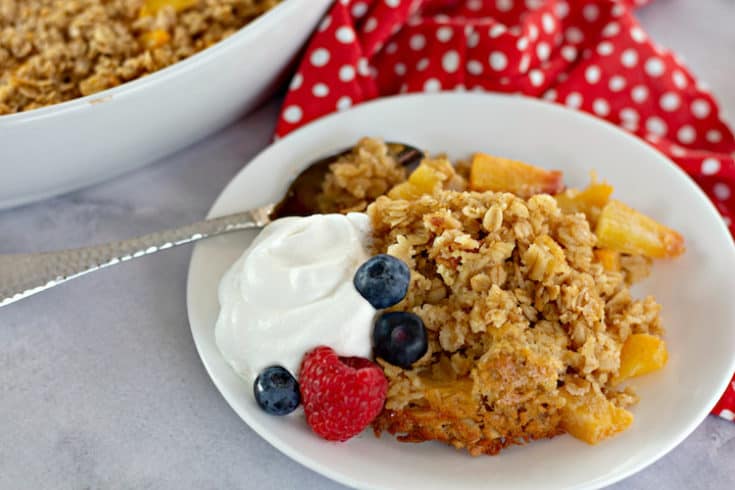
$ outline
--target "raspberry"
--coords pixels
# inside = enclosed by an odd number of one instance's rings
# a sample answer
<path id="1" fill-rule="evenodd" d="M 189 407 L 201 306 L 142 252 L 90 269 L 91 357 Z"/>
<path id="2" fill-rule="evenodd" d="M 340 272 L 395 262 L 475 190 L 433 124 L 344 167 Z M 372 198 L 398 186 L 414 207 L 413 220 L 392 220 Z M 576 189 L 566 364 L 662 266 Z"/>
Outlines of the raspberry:
<path id="1" fill-rule="evenodd" d="M 355 357 L 339 357 L 330 347 L 320 346 L 306 354 L 301 365 L 299 379 L 302 401 L 307 422 L 315 433 L 325 439 L 332 441 L 344 441 L 356 435 L 366 428 L 382 409 L 386 397 L 387 381 L 380 367 L 367 359 Z"/>

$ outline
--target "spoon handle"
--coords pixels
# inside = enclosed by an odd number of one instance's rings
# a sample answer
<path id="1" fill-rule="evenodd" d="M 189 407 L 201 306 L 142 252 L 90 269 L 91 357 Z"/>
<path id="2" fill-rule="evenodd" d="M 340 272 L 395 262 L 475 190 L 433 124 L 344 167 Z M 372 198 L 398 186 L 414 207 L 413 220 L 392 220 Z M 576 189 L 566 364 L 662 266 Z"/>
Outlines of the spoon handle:
<path id="1" fill-rule="evenodd" d="M 0 254 L 0 307 L 4 306 L 85 274 L 110 266 L 191 242 L 233 231 L 262 227 L 268 224 L 273 206 L 269 205 L 249 211 L 206 220 L 174 229 L 163 230 L 131 239 L 81 248 L 30 254 Z"/>

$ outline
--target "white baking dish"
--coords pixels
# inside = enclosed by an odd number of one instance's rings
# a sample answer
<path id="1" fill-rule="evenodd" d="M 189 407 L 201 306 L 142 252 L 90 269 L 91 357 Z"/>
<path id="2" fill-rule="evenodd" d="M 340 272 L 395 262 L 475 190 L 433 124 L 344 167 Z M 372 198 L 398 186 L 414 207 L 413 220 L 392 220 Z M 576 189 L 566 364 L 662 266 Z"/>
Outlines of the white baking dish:
<path id="1" fill-rule="evenodd" d="M 0 208 L 15 206 L 83 187 L 147 164 L 188 145 L 219 129 L 251 109 L 276 88 L 284 73 L 306 41 L 331 0 L 286 0 L 230 37 L 189 58 L 150 75 L 102 92 L 63 103 L 22 113 L 0 116 Z"/>

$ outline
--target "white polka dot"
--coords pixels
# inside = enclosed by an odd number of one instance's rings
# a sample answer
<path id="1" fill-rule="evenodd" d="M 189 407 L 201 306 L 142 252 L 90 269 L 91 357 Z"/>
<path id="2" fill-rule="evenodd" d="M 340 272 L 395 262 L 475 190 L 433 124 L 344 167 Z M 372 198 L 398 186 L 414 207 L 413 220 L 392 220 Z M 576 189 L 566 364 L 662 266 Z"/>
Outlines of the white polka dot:
<path id="1" fill-rule="evenodd" d="M 521 37 L 520 37 L 516 43 L 516 48 L 520 51 L 524 51 L 528 46 L 529 42 L 527 37 L 523 36 Z"/>
<path id="2" fill-rule="evenodd" d="M 598 19 L 599 15 L 599 8 L 594 4 L 587 4 L 583 9 L 583 16 L 587 21 L 592 22 Z"/>
<path id="3" fill-rule="evenodd" d="M 549 57 L 550 53 L 550 48 L 548 44 L 544 42 L 540 42 L 537 46 L 536 50 L 538 58 L 542 61 L 546 61 Z"/>
<path id="4" fill-rule="evenodd" d="M 499 11 L 503 11 L 503 12 L 511 10 L 513 7 L 513 1 L 511 0 L 496 0 L 496 7 Z"/>
<path id="5" fill-rule="evenodd" d="M 626 49 L 621 56 L 621 63 L 625 66 L 629 68 L 633 67 L 637 64 L 638 60 L 638 53 L 633 49 Z"/>
<path id="6" fill-rule="evenodd" d="M 480 62 L 476 60 L 471 60 L 467 62 L 467 71 L 470 73 L 474 75 L 478 75 L 482 74 L 483 70 L 483 64 Z"/>
<path id="7" fill-rule="evenodd" d="M 611 11 L 611 15 L 615 17 L 619 17 L 623 15 L 625 11 L 625 9 L 622 5 L 618 4 L 616 4 L 612 7 Z"/>
<path id="8" fill-rule="evenodd" d="M 445 26 L 438 29 L 436 35 L 437 35 L 437 39 L 441 42 L 447 42 L 451 39 L 453 35 L 453 31 L 451 27 Z"/>
<path id="9" fill-rule="evenodd" d="M 408 87 L 406 83 L 404 83 L 400 86 L 399 91 L 399 93 L 405 93 L 408 91 Z"/>
<path id="10" fill-rule="evenodd" d="M 538 29 L 535 25 L 531 24 L 528 31 L 528 36 L 531 41 L 535 41 L 538 37 L 539 34 Z"/>
<path id="11" fill-rule="evenodd" d="M 415 34 L 410 38 L 409 42 L 409 46 L 414 50 L 420 50 L 424 48 L 426 44 L 426 38 L 421 34 Z"/>
<path id="12" fill-rule="evenodd" d="M 572 26 L 566 29 L 565 33 L 565 37 L 568 42 L 575 44 L 582 42 L 584 38 L 582 31 L 578 28 Z"/>
<path id="13" fill-rule="evenodd" d="M 609 55 L 613 52 L 614 48 L 612 43 L 607 41 L 598 44 L 597 49 L 598 54 L 605 56 Z"/>
<path id="14" fill-rule="evenodd" d="M 511 34 L 515 36 L 520 36 L 521 34 L 521 30 L 520 26 L 516 25 L 509 28 L 510 35 Z"/>
<path id="15" fill-rule="evenodd" d="M 476 31 L 472 30 L 470 30 L 466 35 L 466 43 L 468 47 L 472 48 L 476 47 L 479 43 L 479 35 Z"/>
<path id="16" fill-rule="evenodd" d="M 292 90 L 296 90 L 301 87 L 301 86 L 303 82 L 303 75 L 300 73 L 296 73 L 296 74 L 292 80 L 289 88 Z"/>
<path id="17" fill-rule="evenodd" d="M 500 36 L 507 31 L 504 25 L 500 24 L 495 24 L 489 29 L 488 34 L 491 38 L 496 38 Z"/>
<path id="18" fill-rule="evenodd" d="M 552 16 L 548 13 L 544 13 L 541 18 L 543 30 L 548 34 L 552 33 L 555 27 L 555 22 Z"/>
<path id="19" fill-rule="evenodd" d="M 720 161 L 714 158 L 707 158 L 703 160 L 701 167 L 701 172 L 705 175 L 711 175 L 715 174 L 719 171 L 721 166 Z"/>
<path id="20" fill-rule="evenodd" d="M 455 92 L 462 92 L 466 91 L 466 89 L 465 85 L 460 83 L 455 86 L 454 89 Z"/>
<path id="21" fill-rule="evenodd" d="M 686 76 L 680 71 L 679 70 L 675 70 L 672 74 L 672 79 L 674 84 L 677 88 L 682 89 L 686 88 L 687 84 Z"/>
<path id="22" fill-rule="evenodd" d="M 695 99 L 691 105 L 691 111 L 694 116 L 699 119 L 704 119 L 709 115 L 710 111 L 710 105 L 706 100 L 702 99 Z"/>
<path id="23" fill-rule="evenodd" d="M 429 63 L 429 59 L 427 58 L 422 58 L 417 62 L 416 67 L 417 70 L 422 71 L 426 69 L 428 67 Z"/>
<path id="24" fill-rule="evenodd" d="M 323 83 L 316 83 L 312 88 L 312 94 L 317 97 L 324 97 L 328 95 L 329 93 L 329 89 L 327 85 Z"/>
<path id="25" fill-rule="evenodd" d="M 451 50 L 446 52 L 442 58 L 442 67 L 446 72 L 451 73 L 455 72 L 458 69 L 460 60 L 459 55 L 455 50 Z"/>
<path id="26" fill-rule="evenodd" d="M 365 3 L 361 2 L 357 2 L 352 8 L 351 12 L 354 17 L 357 18 L 364 16 L 368 9 L 368 7 Z"/>
<path id="27" fill-rule="evenodd" d="M 329 62 L 330 54 L 328 50 L 324 48 L 317 48 L 312 54 L 310 58 L 311 64 L 317 67 L 320 67 L 325 65 Z"/>
<path id="28" fill-rule="evenodd" d="M 621 126 L 625 129 L 629 131 L 634 132 L 638 130 L 638 121 L 636 120 L 626 120 L 621 123 Z"/>
<path id="29" fill-rule="evenodd" d="M 525 0 L 525 4 L 527 8 L 531 10 L 535 10 L 539 8 L 544 2 L 544 0 Z"/>
<path id="30" fill-rule="evenodd" d="M 715 129 L 712 129 L 707 131 L 706 136 L 707 141 L 711 143 L 717 143 L 721 141 L 722 137 L 722 136 L 721 132 Z"/>
<path id="31" fill-rule="evenodd" d="M 723 201 L 729 199 L 731 195 L 730 187 L 723 183 L 716 183 L 713 187 L 713 192 L 716 198 Z"/>
<path id="32" fill-rule="evenodd" d="M 530 64 L 531 59 L 529 55 L 528 54 L 524 54 L 521 58 L 520 62 L 519 63 L 518 68 L 521 73 L 525 73 L 528 71 Z"/>
<path id="33" fill-rule="evenodd" d="M 693 142 L 696 138 L 696 133 L 693 127 L 689 125 L 684 125 L 678 130 L 677 134 L 677 138 L 681 143 L 685 144 L 689 144 Z"/>
<path id="34" fill-rule="evenodd" d="M 496 71 L 501 71 L 506 68 L 507 64 L 507 57 L 503 52 L 499 51 L 495 51 L 490 54 L 489 59 L 489 63 L 492 69 Z"/>
<path id="35" fill-rule="evenodd" d="M 405 64 L 399 62 L 394 65 L 394 71 L 396 75 L 400 76 L 404 76 L 406 73 L 407 69 Z"/>
<path id="36" fill-rule="evenodd" d="M 632 39 L 638 43 L 642 43 L 646 40 L 646 36 L 644 32 L 638 27 L 634 27 L 630 30 L 630 34 L 632 38 Z"/>
<path id="37" fill-rule="evenodd" d="M 566 45 L 568 46 L 563 46 L 561 49 L 561 54 L 563 58 L 567 61 L 571 63 L 571 62 L 576 61 L 575 60 L 577 56 L 577 49 L 573 46 L 572 46 Z"/>
<path id="38" fill-rule="evenodd" d="M 638 112 L 631 108 L 622 108 L 619 114 L 620 119 L 623 121 L 637 122 L 639 120 L 639 116 Z"/>
<path id="39" fill-rule="evenodd" d="M 643 103 L 647 99 L 648 95 L 648 91 L 647 87 L 642 85 L 638 85 L 632 89 L 631 93 L 631 97 L 635 102 L 639 103 Z"/>
<path id="40" fill-rule="evenodd" d="M 355 78 L 355 70 L 353 66 L 349 65 L 345 65 L 340 68 L 338 76 L 341 81 L 345 82 L 349 82 Z"/>
<path id="41" fill-rule="evenodd" d="M 557 93 L 555 89 L 549 89 L 544 93 L 543 98 L 544 100 L 551 101 L 555 101 L 557 97 Z"/>
<path id="42" fill-rule="evenodd" d="M 384 0 L 386 5 L 389 7 L 394 8 L 399 6 L 400 4 L 400 0 Z"/>
<path id="43" fill-rule="evenodd" d="M 595 65 L 590 65 L 585 72 L 585 78 L 589 84 L 593 84 L 597 83 L 600 79 L 601 76 L 601 72 L 599 67 Z"/>
<path id="44" fill-rule="evenodd" d="M 666 111 L 670 112 L 674 111 L 679 108 L 681 102 L 679 97 L 676 93 L 672 92 L 665 92 L 661 97 L 659 102 L 662 109 Z"/>
<path id="45" fill-rule="evenodd" d="M 676 157 L 682 157 L 686 155 L 686 151 L 685 149 L 677 145 L 673 144 L 670 147 L 670 152 Z"/>
<path id="46" fill-rule="evenodd" d="M 467 3 L 467 8 L 472 11 L 479 11 L 482 7 L 482 0 L 468 0 Z"/>
<path id="47" fill-rule="evenodd" d="M 375 17 L 371 17 L 366 20 L 364 25 L 363 26 L 363 31 L 367 33 L 374 31 L 377 27 L 378 26 L 378 22 L 376 18 Z"/>
<path id="48" fill-rule="evenodd" d="M 577 92 L 572 92 L 567 95 L 565 102 L 566 105 L 572 108 L 579 108 L 582 104 L 582 95 Z"/>
<path id="49" fill-rule="evenodd" d="M 559 18 L 564 18 L 568 15 L 569 11 L 569 6 L 567 2 L 562 0 L 561 1 L 557 1 L 557 3 L 555 9 L 556 13 Z"/>
<path id="50" fill-rule="evenodd" d="M 303 115 L 302 110 L 299 106 L 291 105 L 284 110 L 283 116 L 284 120 L 290 123 L 294 124 L 300 121 Z"/>
<path id="51" fill-rule="evenodd" d="M 398 48 L 398 47 L 397 43 L 393 42 L 390 42 L 386 47 L 386 52 L 389 54 L 393 54 L 397 52 Z"/>
<path id="52" fill-rule="evenodd" d="M 331 22 L 331 16 L 327 15 L 321 22 L 319 25 L 318 30 L 321 32 L 325 31 L 330 26 Z"/>
<path id="53" fill-rule="evenodd" d="M 355 32 L 351 27 L 347 26 L 343 26 L 336 29 L 335 36 L 338 41 L 345 44 L 353 42 L 355 39 Z"/>
<path id="54" fill-rule="evenodd" d="M 731 421 L 735 419 L 735 412 L 734 414 L 731 410 L 724 409 L 720 412 L 720 416 L 726 419 Z M 732 223 L 731 224 L 731 219 L 728 217 L 723 217 L 723 221 L 727 227 L 730 227 Z"/>
<path id="55" fill-rule="evenodd" d="M 613 37 L 617 35 L 620 31 L 620 25 L 616 22 L 610 22 L 603 28 L 602 35 L 606 37 Z"/>
<path id="56" fill-rule="evenodd" d="M 343 96 L 338 99 L 337 104 L 336 103 L 337 110 L 341 111 L 347 109 L 352 106 L 352 99 L 348 96 Z"/>
<path id="57" fill-rule="evenodd" d="M 616 75 L 611 77 L 608 85 L 610 90 L 614 92 L 618 92 L 625 88 L 626 84 L 626 80 L 622 76 Z"/>
<path id="58" fill-rule="evenodd" d="M 657 77 L 662 75 L 664 71 L 664 64 L 660 58 L 654 57 L 650 57 L 646 62 L 644 67 L 645 71 L 648 75 L 653 77 Z"/>
<path id="59" fill-rule="evenodd" d="M 647 118 L 645 127 L 647 131 L 655 135 L 660 136 L 664 136 L 667 130 L 667 126 L 663 120 L 655 116 Z"/>
<path id="60" fill-rule="evenodd" d="M 369 74 L 369 69 L 368 62 L 366 58 L 360 58 L 359 60 L 358 58 L 357 68 L 357 72 L 362 76 L 368 76 Z"/>
<path id="61" fill-rule="evenodd" d="M 599 98 L 594 100 L 593 105 L 593 111 L 598 115 L 604 117 L 608 115 L 610 111 L 609 103 L 605 100 Z"/>
<path id="62" fill-rule="evenodd" d="M 533 86 L 537 87 L 542 85 L 544 81 L 544 74 L 540 70 L 536 69 L 529 71 L 529 77 L 530 81 Z"/>
<path id="63" fill-rule="evenodd" d="M 435 78 L 430 78 L 425 81 L 423 88 L 425 92 L 437 92 L 441 90 L 441 84 L 439 80 Z"/>

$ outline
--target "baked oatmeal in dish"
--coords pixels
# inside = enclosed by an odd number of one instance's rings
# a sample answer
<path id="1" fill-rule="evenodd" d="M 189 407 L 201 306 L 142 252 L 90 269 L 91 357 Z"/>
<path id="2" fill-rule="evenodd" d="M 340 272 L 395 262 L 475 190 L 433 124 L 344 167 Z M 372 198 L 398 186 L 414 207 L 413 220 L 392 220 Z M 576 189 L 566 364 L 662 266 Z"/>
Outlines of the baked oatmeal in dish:
<path id="1" fill-rule="evenodd" d="M 411 311 L 423 319 L 429 338 L 428 352 L 408 370 L 378 359 L 389 382 L 385 408 L 373 423 L 374 431 L 398 434 L 401 441 L 439 440 L 474 454 L 495 454 L 504 447 L 567 432 L 592 444 L 627 428 L 634 418 L 626 408 L 638 401 L 632 389 L 619 387 L 624 379 L 662 367 L 666 360 L 660 305 L 651 296 L 636 300 L 628 286 L 648 276 L 653 258 L 678 256 L 684 250 L 681 236 L 611 198 L 612 186 L 594 182 L 584 191 L 562 191 L 561 174 L 479 153 L 459 167 L 462 177 L 446 158 L 426 158 L 406 181 L 396 185 L 393 178 L 394 166 L 381 143 L 367 138 L 359 143 L 352 155 L 334 166 L 324 185 L 324 201 L 341 200 L 344 195 L 364 196 L 364 188 L 393 187 L 366 208 L 372 224 L 374 253 L 388 253 L 406 262 L 412 277 L 406 298 L 391 309 Z M 386 174 L 383 187 L 377 182 Z"/>
<path id="2" fill-rule="evenodd" d="M 0 115 L 20 112 L 58 103 L 98 92 L 146 75 L 184 59 L 222 40 L 274 6 L 282 0 L 0 0 Z"/>
<path id="3" fill-rule="evenodd" d="M 593 445 L 628 428 L 634 420 L 629 408 L 639 400 L 626 380 L 661 369 L 668 362 L 660 306 L 653 297 L 635 298 L 628 288 L 648 275 L 654 259 L 674 258 L 684 252 L 684 240 L 677 232 L 612 198 L 613 187 L 596 179 L 584 190 L 564 189 L 562 173 L 479 152 L 456 165 L 444 156 L 424 155 L 415 170 L 404 168 L 406 150 L 366 137 L 330 164 L 326 176 L 316 176 L 316 214 L 277 218 L 262 232 L 220 281 L 220 309 L 215 334 L 221 354 L 240 376 L 253 383 L 255 400 L 266 413 L 284 416 L 302 406 L 306 421 L 317 435 L 330 441 L 345 441 L 371 425 L 377 436 L 386 431 L 407 442 L 440 441 L 475 455 L 496 454 L 507 446 L 566 433 Z"/>

